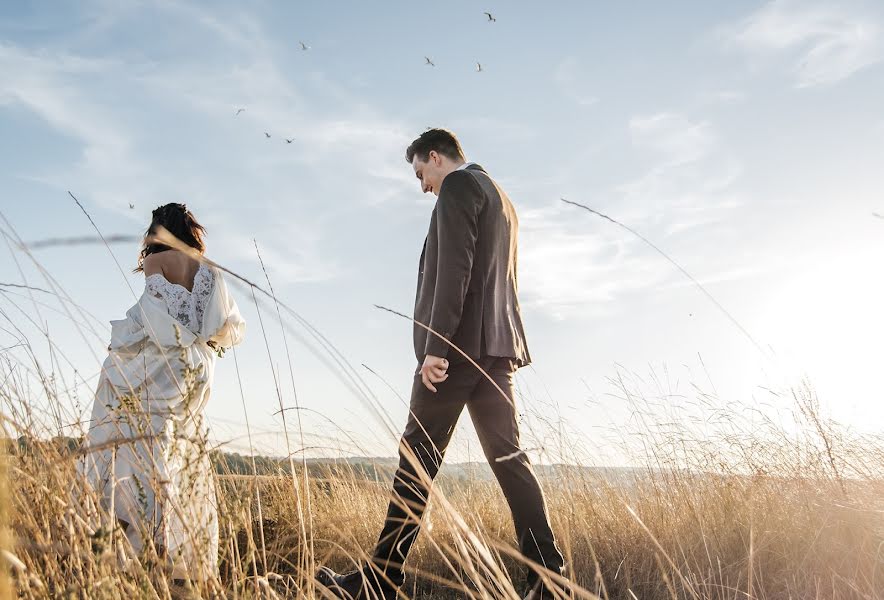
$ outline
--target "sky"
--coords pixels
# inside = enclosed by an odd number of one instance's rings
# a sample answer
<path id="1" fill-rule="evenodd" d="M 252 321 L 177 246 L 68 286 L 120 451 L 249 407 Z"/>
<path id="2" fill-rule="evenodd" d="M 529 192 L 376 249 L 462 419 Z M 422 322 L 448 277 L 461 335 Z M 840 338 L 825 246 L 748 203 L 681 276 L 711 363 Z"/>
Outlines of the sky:
<path id="1" fill-rule="evenodd" d="M 277 297 L 300 317 L 280 320 L 272 303 L 256 300 L 248 286 L 230 284 L 250 327 L 246 342 L 220 361 L 208 414 L 216 443 L 227 450 L 326 455 L 394 456 L 415 366 L 409 322 L 375 306 L 411 313 L 418 259 L 435 197 L 422 194 L 403 151 L 428 126 L 455 130 L 470 160 L 481 163 L 508 193 L 521 218 L 519 279 L 523 316 L 534 363 L 517 375 L 525 445 L 539 461 L 629 462 L 619 442 L 634 423 L 637 394 L 660 421 L 681 413 L 696 395 L 739 413 L 758 405 L 784 416 L 794 407 L 788 391 L 806 377 L 818 395 L 824 414 L 856 432 L 879 434 L 884 429 L 882 236 L 884 205 L 884 6 L 879 2 L 641 2 L 622 5 L 582 2 L 447 2 L 443 3 L 86 1 L 76 3 L 6 2 L 0 8 L 0 283 L 47 287 L 47 272 L 71 300 L 0 285 L 0 377 L 28 358 L 18 343 L 26 335 L 42 363 L 51 365 L 45 331 L 63 357 L 54 366 L 68 391 L 58 399 L 73 423 L 87 417 L 112 318 L 121 318 L 143 288 L 143 277 L 133 273 L 139 243 L 43 246 L 24 253 L 14 243 L 95 235 L 95 229 L 68 193 L 73 192 L 103 235 L 141 236 L 158 204 L 184 201 L 208 230 L 208 257 L 267 288 L 256 245 Z M 701 284 L 714 301 L 640 237 L 561 200 L 588 205 L 641 233 Z M 479 460 L 481 454 L 464 415 L 451 460 Z M 288 451 L 280 409 L 287 409 Z M 33 404 L 51 413 L 48 399 Z"/>

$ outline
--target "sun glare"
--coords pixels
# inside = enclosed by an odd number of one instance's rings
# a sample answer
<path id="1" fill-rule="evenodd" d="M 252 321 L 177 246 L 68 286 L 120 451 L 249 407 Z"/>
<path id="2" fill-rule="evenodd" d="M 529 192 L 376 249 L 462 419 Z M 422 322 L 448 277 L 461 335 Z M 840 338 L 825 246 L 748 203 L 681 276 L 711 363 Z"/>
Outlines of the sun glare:
<path id="1" fill-rule="evenodd" d="M 768 343 L 776 356 L 777 367 L 790 385 L 798 385 L 806 377 L 835 418 L 865 428 L 874 429 L 884 416 L 882 369 L 882 346 L 884 342 L 884 278 L 881 271 L 884 260 L 879 250 L 863 248 L 836 256 L 798 271 L 782 280 L 782 284 L 770 291 L 768 302 L 762 314 L 758 330 L 761 338 Z"/>

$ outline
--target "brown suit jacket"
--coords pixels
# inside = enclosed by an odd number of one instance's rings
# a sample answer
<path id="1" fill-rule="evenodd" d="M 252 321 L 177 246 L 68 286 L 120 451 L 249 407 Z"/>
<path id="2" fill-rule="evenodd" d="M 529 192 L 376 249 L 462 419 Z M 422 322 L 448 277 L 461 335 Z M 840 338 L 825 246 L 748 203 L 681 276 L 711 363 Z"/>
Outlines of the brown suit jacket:
<path id="1" fill-rule="evenodd" d="M 517 248 L 518 220 L 513 206 L 506 195 L 479 165 L 471 165 L 464 169 L 452 172 L 443 181 L 431 219 L 420 262 L 414 316 L 415 320 L 430 327 L 475 359 L 485 356 L 512 357 L 520 367 L 530 363 L 517 295 Z M 415 355 L 421 363 L 427 354 L 456 360 L 462 357 L 443 340 L 415 323 L 414 330 Z"/>

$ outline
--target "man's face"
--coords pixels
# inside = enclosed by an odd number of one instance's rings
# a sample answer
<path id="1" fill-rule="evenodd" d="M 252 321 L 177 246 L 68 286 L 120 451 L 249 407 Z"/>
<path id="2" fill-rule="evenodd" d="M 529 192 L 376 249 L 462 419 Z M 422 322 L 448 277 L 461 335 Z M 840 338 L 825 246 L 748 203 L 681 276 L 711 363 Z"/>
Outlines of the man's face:
<path id="1" fill-rule="evenodd" d="M 450 161 L 446 160 L 435 151 L 430 151 L 426 161 L 421 160 L 419 156 L 415 155 L 413 159 L 412 164 L 415 174 L 421 183 L 421 188 L 424 193 L 431 192 L 438 197 L 442 181 L 451 171 Z"/>

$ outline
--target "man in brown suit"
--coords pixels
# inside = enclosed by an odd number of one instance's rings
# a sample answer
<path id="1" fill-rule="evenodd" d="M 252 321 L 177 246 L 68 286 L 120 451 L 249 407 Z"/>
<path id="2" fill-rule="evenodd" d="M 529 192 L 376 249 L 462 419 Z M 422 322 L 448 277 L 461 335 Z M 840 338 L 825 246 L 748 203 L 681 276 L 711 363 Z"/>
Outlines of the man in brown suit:
<path id="1" fill-rule="evenodd" d="M 394 598 L 404 579 L 403 565 L 417 535 L 429 494 L 429 488 L 440 467 L 455 426 L 465 405 L 468 409 L 488 461 L 504 493 L 512 513 L 521 553 L 533 562 L 561 574 L 565 564 L 553 536 L 541 487 L 520 444 L 513 390 L 514 370 L 530 363 L 517 296 L 517 216 L 507 196 L 479 165 L 467 163 L 455 134 L 443 129 L 430 129 L 417 138 L 405 152 L 424 191 L 438 195 L 420 261 L 414 316 L 414 346 L 419 366 L 415 374 L 410 404 L 410 414 L 400 445 L 400 459 L 385 523 L 370 563 L 358 571 L 340 576 L 323 566 L 317 580 L 341 598 Z M 534 569 L 529 569 L 527 597 L 550 598 Z"/>

